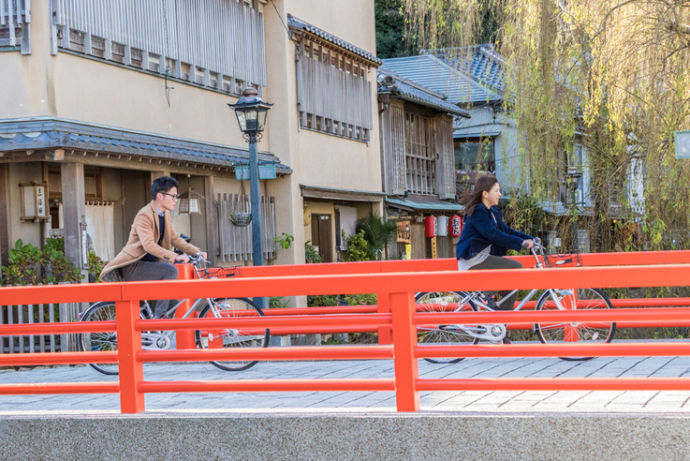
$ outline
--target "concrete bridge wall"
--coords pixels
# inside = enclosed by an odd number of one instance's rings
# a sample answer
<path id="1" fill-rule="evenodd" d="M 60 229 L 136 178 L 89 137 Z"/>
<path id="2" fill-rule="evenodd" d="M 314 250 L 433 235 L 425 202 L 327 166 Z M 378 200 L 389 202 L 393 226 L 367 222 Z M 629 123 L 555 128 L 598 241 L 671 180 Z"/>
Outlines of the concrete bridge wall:
<path id="1" fill-rule="evenodd" d="M 111 459 L 146 460 L 167 459 L 186 460 L 205 459 L 281 460 L 308 459 L 341 460 L 494 459 L 529 460 L 552 459 L 687 459 L 690 455 L 690 417 L 659 414 L 508 414 L 426 414 L 409 415 L 323 414 L 305 415 L 283 414 L 259 415 L 234 414 L 190 416 L 151 414 L 132 416 L 104 416 L 0 417 L 0 460 L 45 459 Z"/>

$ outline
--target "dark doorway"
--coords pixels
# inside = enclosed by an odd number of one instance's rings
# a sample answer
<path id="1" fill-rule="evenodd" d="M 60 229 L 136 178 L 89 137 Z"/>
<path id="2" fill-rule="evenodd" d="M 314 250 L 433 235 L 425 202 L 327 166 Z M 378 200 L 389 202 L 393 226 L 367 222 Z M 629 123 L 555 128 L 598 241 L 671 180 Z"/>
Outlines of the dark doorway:
<path id="1" fill-rule="evenodd" d="M 324 262 L 334 262 L 332 247 L 332 238 L 331 215 L 325 214 L 311 214 L 312 244 L 319 249 L 318 250 L 319 254 Z"/>

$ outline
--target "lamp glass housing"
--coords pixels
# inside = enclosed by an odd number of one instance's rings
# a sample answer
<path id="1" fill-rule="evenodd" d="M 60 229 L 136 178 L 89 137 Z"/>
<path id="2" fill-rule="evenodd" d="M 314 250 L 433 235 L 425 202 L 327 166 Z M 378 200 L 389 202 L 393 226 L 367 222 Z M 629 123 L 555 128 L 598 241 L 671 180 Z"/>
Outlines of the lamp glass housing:
<path id="1" fill-rule="evenodd" d="M 258 96 L 258 92 L 253 88 L 248 88 L 243 91 L 243 96 L 239 98 L 236 104 L 229 104 L 227 105 L 235 111 L 240 130 L 244 133 L 251 133 L 262 132 L 265 127 L 267 113 L 273 104 L 266 103 Z"/>

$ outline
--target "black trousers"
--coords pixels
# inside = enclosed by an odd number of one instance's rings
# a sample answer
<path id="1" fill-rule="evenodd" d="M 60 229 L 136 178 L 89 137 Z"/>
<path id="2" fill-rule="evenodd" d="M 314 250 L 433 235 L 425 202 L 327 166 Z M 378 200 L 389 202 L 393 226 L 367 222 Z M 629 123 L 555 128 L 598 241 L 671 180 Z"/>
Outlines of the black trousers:
<path id="1" fill-rule="evenodd" d="M 524 267 L 520 262 L 507 258 L 490 255 L 483 262 L 472 267 L 468 270 L 505 269 L 519 269 Z M 517 292 L 500 304 L 502 306 L 509 307 L 511 311 L 514 305 L 515 299 L 517 296 Z M 503 292 L 498 292 L 497 295 L 503 296 L 508 293 L 508 290 Z"/>

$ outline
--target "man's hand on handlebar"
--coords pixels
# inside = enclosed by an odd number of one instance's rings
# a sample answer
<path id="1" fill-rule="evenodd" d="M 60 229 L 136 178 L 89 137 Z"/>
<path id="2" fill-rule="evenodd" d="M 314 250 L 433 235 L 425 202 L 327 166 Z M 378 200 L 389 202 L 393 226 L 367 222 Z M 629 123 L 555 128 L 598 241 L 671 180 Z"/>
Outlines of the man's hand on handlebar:
<path id="1" fill-rule="evenodd" d="M 185 263 L 189 262 L 189 256 L 186 254 L 181 254 L 176 256 L 175 261 L 177 263 Z"/>
<path id="2" fill-rule="evenodd" d="M 193 255 L 181 254 L 176 257 L 175 261 L 181 263 L 186 263 L 195 261 L 199 262 L 200 261 L 205 261 L 207 258 L 207 253 L 201 251 Z"/>
<path id="3" fill-rule="evenodd" d="M 526 248 L 527 249 L 531 249 L 535 244 L 535 242 L 534 241 L 530 239 L 527 239 L 522 242 L 522 247 Z"/>

